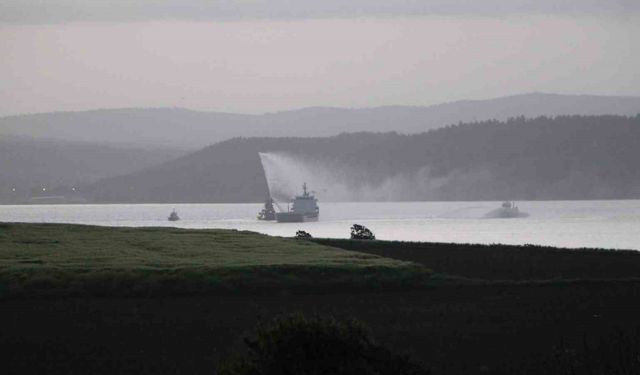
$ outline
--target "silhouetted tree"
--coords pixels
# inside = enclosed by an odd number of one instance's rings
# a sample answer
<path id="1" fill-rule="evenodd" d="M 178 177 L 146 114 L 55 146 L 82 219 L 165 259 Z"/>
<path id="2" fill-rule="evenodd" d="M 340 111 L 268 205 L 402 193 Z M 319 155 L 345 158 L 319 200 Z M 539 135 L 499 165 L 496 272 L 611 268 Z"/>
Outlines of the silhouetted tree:
<path id="1" fill-rule="evenodd" d="M 298 230 L 296 233 L 295 238 L 298 239 L 308 239 L 312 238 L 312 235 L 307 232 L 302 230 Z"/>
<path id="2" fill-rule="evenodd" d="M 362 225 L 357 224 L 353 224 L 351 228 L 351 239 L 368 240 L 375 240 L 375 236 L 369 229 Z"/>
<path id="3" fill-rule="evenodd" d="M 356 320 L 338 321 L 332 318 L 324 318 L 318 317 L 306 318 L 300 313 L 277 318 L 268 323 L 259 324 L 254 335 L 244 339 L 249 351 L 249 357 L 222 364 L 219 373 L 227 375 L 275 375 L 285 374 L 308 375 L 340 375 L 344 374 L 383 375 L 428 375 L 428 371 L 405 356 L 394 353 L 387 348 L 374 342 L 365 326 Z"/>

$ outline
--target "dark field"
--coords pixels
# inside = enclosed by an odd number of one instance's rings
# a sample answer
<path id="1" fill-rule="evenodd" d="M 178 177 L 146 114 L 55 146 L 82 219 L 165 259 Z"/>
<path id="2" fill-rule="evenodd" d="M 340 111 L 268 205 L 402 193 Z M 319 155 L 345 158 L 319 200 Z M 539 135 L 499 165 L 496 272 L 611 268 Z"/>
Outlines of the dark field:
<path id="1" fill-rule="evenodd" d="M 359 319 L 368 325 L 378 341 L 419 361 L 439 374 L 637 374 L 640 368 L 640 280 L 640 258 L 637 252 L 595 251 L 574 251 L 530 247 L 395 243 L 379 241 L 317 240 L 325 244 L 428 265 L 439 277 L 447 273 L 453 275 L 446 283 L 423 284 L 388 290 L 356 290 L 348 288 L 324 288 L 306 291 L 285 286 L 257 292 L 241 288 L 234 292 L 127 298 L 109 296 L 76 298 L 26 297 L 0 299 L 0 350 L 6 359 L 2 363 L 3 374 L 71 374 L 213 374 L 219 361 L 244 351 L 243 339 L 259 321 L 269 319 L 279 314 L 300 311 L 308 315 L 318 314 Z M 363 258 L 392 263 L 391 259 Z"/>
<path id="2" fill-rule="evenodd" d="M 527 246 L 432 243 L 388 241 L 372 241 L 333 239 L 312 239 L 317 243 L 329 246 L 422 264 L 439 273 L 476 279 L 529 281 L 534 280 L 561 280 L 626 279 L 640 278 L 640 251 L 595 249 L 564 249 L 531 245 Z"/>
<path id="3" fill-rule="evenodd" d="M 376 338 L 396 350 L 409 353 L 439 374 L 507 373 L 520 373 L 549 373 L 560 344 L 581 350 L 585 336 L 592 343 L 621 331 L 631 334 L 640 324 L 640 283 L 600 283 L 587 285 L 503 287 L 493 286 L 440 287 L 419 291 L 311 295 L 211 296 L 115 299 L 111 298 L 48 300 L 14 300 L 1 302 L 0 317 L 4 323 L 0 329 L 0 349 L 7 357 L 2 366 L 10 373 L 84 374 L 140 373 L 147 374 L 212 374 L 218 360 L 243 349 L 242 338 L 257 322 L 283 312 L 328 313 L 340 318 L 355 317 L 365 322 L 372 330 Z"/>

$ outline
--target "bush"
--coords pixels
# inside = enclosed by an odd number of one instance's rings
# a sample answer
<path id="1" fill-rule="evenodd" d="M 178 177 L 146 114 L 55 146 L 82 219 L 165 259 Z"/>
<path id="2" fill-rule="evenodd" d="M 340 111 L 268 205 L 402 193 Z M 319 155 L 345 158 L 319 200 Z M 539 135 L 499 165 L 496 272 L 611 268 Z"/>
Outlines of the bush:
<path id="1" fill-rule="evenodd" d="M 351 228 L 351 239 L 368 240 L 375 240 L 375 236 L 369 229 L 362 225 L 356 224 L 354 224 Z"/>
<path id="2" fill-rule="evenodd" d="M 429 372 L 404 356 L 392 353 L 389 349 L 375 343 L 364 325 L 354 320 L 339 322 L 332 318 L 315 317 L 307 319 L 301 313 L 277 318 L 267 324 L 259 324 L 254 335 L 244 340 L 249 350 L 248 358 L 241 359 L 223 364 L 219 374 L 232 375 L 274 375 L 278 374 L 319 375 L 363 374 L 390 375 L 406 374 L 415 375 L 429 374 Z"/>
<path id="3" fill-rule="evenodd" d="M 302 230 L 298 230 L 296 233 L 295 238 L 298 239 L 308 239 L 312 238 L 312 235 L 307 232 Z"/>

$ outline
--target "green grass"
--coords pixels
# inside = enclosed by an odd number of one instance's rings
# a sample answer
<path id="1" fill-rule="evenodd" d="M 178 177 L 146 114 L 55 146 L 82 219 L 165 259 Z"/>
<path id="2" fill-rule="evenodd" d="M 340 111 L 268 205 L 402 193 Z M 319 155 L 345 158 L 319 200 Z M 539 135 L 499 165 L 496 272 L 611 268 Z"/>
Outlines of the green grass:
<path id="1" fill-rule="evenodd" d="M 427 269 L 414 263 L 334 248 L 306 241 L 273 237 L 256 233 L 231 230 L 189 230 L 170 228 L 120 228 L 57 224 L 0 224 L 0 296 L 41 295 L 111 295 L 186 294 L 224 290 L 278 288 L 330 288 L 339 285 L 357 287 L 377 287 L 389 284 L 402 284 L 430 275 Z"/>

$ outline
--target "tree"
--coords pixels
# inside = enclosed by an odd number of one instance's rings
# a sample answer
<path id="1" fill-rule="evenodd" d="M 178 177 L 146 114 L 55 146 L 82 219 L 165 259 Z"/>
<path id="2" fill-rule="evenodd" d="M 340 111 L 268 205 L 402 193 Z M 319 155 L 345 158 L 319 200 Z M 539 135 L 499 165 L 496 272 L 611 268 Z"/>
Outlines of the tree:
<path id="1" fill-rule="evenodd" d="M 375 240 L 375 236 L 369 229 L 362 225 L 357 224 L 353 224 L 351 228 L 351 239 L 366 240 Z"/>
<path id="2" fill-rule="evenodd" d="M 245 338 L 245 343 L 249 349 L 248 358 L 225 363 L 220 367 L 220 373 L 226 375 L 275 375 L 285 374 L 308 375 L 354 375 L 358 374 L 369 375 L 394 375 L 398 374 L 415 375 L 428 375 L 428 371 L 405 356 L 394 353 L 387 348 L 374 342 L 368 330 L 363 324 L 356 320 L 338 321 L 331 317 L 325 318 L 320 317 L 306 318 L 301 313 L 276 318 L 271 322 L 259 324 L 251 337 Z"/>
<path id="3" fill-rule="evenodd" d="M 298 230 L 296 233 L 295 238 L 298 239 L 308 239 L 312 238 L 312 235 L 307 232 L 302 230 Z"/>

